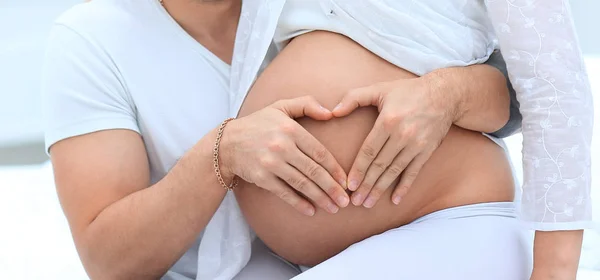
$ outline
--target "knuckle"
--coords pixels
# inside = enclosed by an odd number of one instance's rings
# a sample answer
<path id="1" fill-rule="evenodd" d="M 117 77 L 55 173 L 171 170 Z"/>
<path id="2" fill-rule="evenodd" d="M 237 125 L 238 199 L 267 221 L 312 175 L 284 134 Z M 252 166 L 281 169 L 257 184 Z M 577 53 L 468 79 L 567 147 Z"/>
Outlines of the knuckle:
<path id="1" fill-rule="evenodd" d="M 366 171 L 363 169 L 359 168 L 359 169 L 354 170 L 354 173 L 360 178 L 364 178 L 366 175 Z"/>
<path id="2" fill-rule="evenodd" d="M 378 161 L 374 161 L 371 166 L 371 168 L 375 169 L 376 171 L 380 171 L 385 170 L 386 166 L 387 167 L 385 163 Z"/>
<path id="3" fill-rule="evenodd" d="M 308 95 L 307 96 L 303 96 L 298 99 L 298 101 L 304 105 L 304 106 L 317 102 L 315 97 Z"/>
<path id="4" fill-rule="evenodd" d="M 295 123 L 293 122 L 286 122 L 280 125 L 280 130 L 287 135 L 290 135 L 296 132 L 297 129 Z"/>
<path id="5" fill-rule="evenodd" d="M 361 93 L 361 91 L 357 89 L 354 89 L 347 91 L 346 96 L 352 99 L 359 97 Z"/>
<path id="6" fill-rule="evenodd" d="M 377 153 L 375 149 L 371 146 L 369 145 L 367 145 L 361 149 L 361 152 L 363 156 L 370 160 L 372 160 L 376 157 Z"/>
<path id="7" fill-rule="evenodd" d="M 329 197 L 334 198 L 338 197 L 340 195 L 344 195 L 345 193 L 344 189 L 336 187 L 331 187 L 329 188 L 323 188 L 323 190 Z"/>
<path id="8" fill-rule="evenodd" d="M 397 162 L 399 163 L 393 164 L 387 169 L 387 171 L 388 173 L 393 176 L 398 176 L 402 173 L 403 169 L 402 165 L 403 166 L 404 166 L 402 162 Z"/>
<path id="9" fill-rule="evenodd" d="M 383 128 L 388 132 L 394 131 L 397 127 L 400 122 L 401 118 L 399 115 L 395 114 L 388 114 L 384 116 L 383 117 Z"/>
<path id="10" fill-rule="evenodd" d="M 285 190 L 280 190 L 279 192 L 278 190 L 277 196 L 281 199 L 290 203 L 294 200 L 292 200 L 292 195 L 289 191 Z"/>
<path id="11" fill-rule="evenodd" d="M 372 189 L 373 188 L 373 184 L 368 182 L 363 182 L 360 187 L 362 189 L 366 191 L 368 191 Z"/>
<path id="12" fill-rule="evenodd" d="M 427 147 L 429 143 L 429 141 L 427 139 L 423 138 L 419 138 L 415 140 L 415 144 L 418 148 L 423 149 Z"/>
<path id="13" fill-rule="evenodd" d="M 419 172 L 418 170 L 407 170 L 404 174 L 404 178 L 408 180 L 412 180 L 416 178 Z"/>
<path id="14" fill-rule="evenodd" d="M 263 184 L 261 183 L 265 182 L 267 176 L 265 172 L 263 171 L 258 171 L 254 172 L 254 183 L 259 184 Z"/>
<path id="15" fill-rule="evenodd" d="M 308 191 L 309 187 L 309 183 L 307 179 L 300 179 L 296 180 L 296 186 L 297 190 L 303 193 L 305 193 Z"/>
<path id="16" fill-rule="evenodd" d="M 277 101 L 271 104 L 269 107 L 274 108 L 279 108 L 283 107 L 284 101 L 282 100 L 278 100 L 280 101 Z"/>
<path id="17" fill-rule="evenodd" d="M 272 140 L 268 143 L 268 149 L 273 152 L 280 152 L 284 150 L 286 145 L 284 140 L 279 138 L 278 140 L 277 138 Z"/>
<path id="18" fill-rule="evenodd" d="M 403 137 L 412 138 L 416 137 L 418 130 L 417 126 L 415 125 L 408 125 L 404 127 L 402 133 L 405 136 Z"/>
<path id="19" fill-rule="evenodd" d="M 297 177 L 291 176 L 292 177 L 288 177 L 285 181 L 288 185 L 295 187 L 297 184 L 298 186 L 299 179 Z"/>
<path id="20" fill-rule="evenodd" d="M 313 158 L 316 162 L 320 163 L 324 162 L 327 158 L 328 154 L 328 152 L 325 148 L 321 147 L 320 148 L 316 148 L 313 154 L 314 154 Z"/>
<path id="21" fill-rule="evenodd" d="M 270 169 L 276 166 L 277 165 L 276 160 L 272 157 L 268 156 L 264 156 L 260 158 L 260 164 L 263 168 L 268 169 Z"/>
<path id="22" fill-rule="evenodd" d="M 315 178 L 319 176 L 321 170 L 319 166 L 315 164 L 310 164 L 307 169 L 307 175 L 311 178 Z"/>
<path id="23" fill-rule="evenodd" d="M 395 193 L 400 195 L 404 195 L 408 192 L 409 188 L 410 188 L 408 183 L 406 183 L 396 188 Z"/>
<path id="24" fill-rule="evenodd" d="M 384 189 L 380 188 L 374 188 L 371 190 L 369 195 L 377 199 L 383 194 Z"/>

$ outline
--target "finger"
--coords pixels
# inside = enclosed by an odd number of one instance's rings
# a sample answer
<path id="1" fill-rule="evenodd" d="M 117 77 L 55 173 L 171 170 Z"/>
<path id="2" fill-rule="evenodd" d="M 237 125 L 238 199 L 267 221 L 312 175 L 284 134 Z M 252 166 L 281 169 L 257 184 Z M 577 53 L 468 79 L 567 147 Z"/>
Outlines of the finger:
<path id="1" fill-rule="evenodd" d="M 268 186 L 270 188 L 266 189 L 287 203 L 301 213 L 308 216 L 314 216 L 315 212 L 315 208 L 307 199 L 303 198 L 299 195 L 283 181 L 274 176 L 262 183 L 260 187 Z"/>
<path id="2" fill-rule="evenodd" d="M 371 202 L 376 202 L 380 195 L 373 194 L 373 192 L 382 190 L 381 187 L 376 184 L 382 175 L 391 172 L 397 171 L 395 167 L 391 169 L 390 168 L 396 157 L 402 152 L 405 145 L 405 140 L 397 137 L 391 136 L 385 144 L 373 162 L 368 168 L 364 179 L 362 183 L 370 186 L 374 186 L 363 206 L 370 208 L 372 207 Z M 376 200 L 370 202 L 369 197 L 371 197 Z M 395 176 L 397 177 L 400 175 L 400 171 Z M 388 184 L 383 190 L 388 187 Z M 371 205 L 370 207 L 366 205 Z"/>
<path id="3" fill-rule="evenodd" d="M 377 106 L 381 95 L 382 84 L 378 84 L 370 86 L 359 88 L 351 90 L 345 95 L 332 112 L 335 117 L 341 117 L 345 116 L 349 114 L 359 107 L 370 106 Z"/>
<path id="4" fill-rule="evenodd" d="M 390 186 L 401 174 L 411 161 L 412 162 L 419 153 L 418 149 L 405 148 L 398 154 L 391 164 L 379 178 L 372 189 L 364 203 L 363 206 L 370 208 L 374 206 L 381 196 Z"/>
<path id="5" fill-rule="evenodd" d="M 316 163 L 323 167 L 338 184 L 339 188 L 346 189 L 347 176 L 344 170 L 335 158 L 324 145 L 323 145 L 311 134 L 299 125 L 299 129 L 290 132 L 293 138 L 297 147 L 306 155 Z"/>
<path id="6" fill-rule="evenodd" d="M 287 154 L 286 159 L 288 163 L 289 163 L 311 180 L 319 187 L 329 195 L 329 197 L 335 201 L 339 207 L 346 207 L 349 203 L 349 198 L 347 193 L 333 177 L 320 165 L 314 161 L 305 154 L 299 150 L 295 150 Z"/>
<path id="7" fill-rule="evenodd" d="M 377 120 L 373 128 L 366 138 L 357 155 L 348 176 L 349 183 L 347 188 L 352 191 L 356 191 L 363 181 L 366 174 L 367 170 L 382 148 L 390 136 L 379 122 Z"/>
<path id="8" fill-rule="evenodd" d="M 273 107 L 282 111 L 291 118 L 309 117 L 318 120 L 327 120 L 331 119 L 333 115 L 332 115 L 331 111 L 323 107 L 314 97 L 310 96 L 305 96 L 297 98 L 282 100 L 277 102 L 272 105 Z"/>
<path id="9" fill-rule="evenodd" d="M 317 186 L 313 182 L 292 166 L 288 164 L 284 164 L 276 171 L 275 175 L 284 180 L 287 184 L 325 210 L 330 213 L 336 213 L 339 211 L 339 207 Z"/>
<path id="10" fill-rule="evenodd" d="M 412 160 L 403 172 L 401 176 L 401 179 L 394 192 L 392 196 L 392 201 L 394 204 L 398 204 L 407 192 L 414 182 L 423 166 L 430 157 L 430 153 L 421 153 Z"/>

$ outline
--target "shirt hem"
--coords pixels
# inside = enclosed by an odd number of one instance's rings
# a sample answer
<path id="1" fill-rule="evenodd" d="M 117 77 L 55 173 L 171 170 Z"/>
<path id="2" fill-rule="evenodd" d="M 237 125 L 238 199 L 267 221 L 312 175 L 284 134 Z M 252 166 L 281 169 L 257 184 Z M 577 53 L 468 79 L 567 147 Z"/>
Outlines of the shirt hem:
<path id="1" fill-rule="evenodd" d="M 45 132 L 45 151 L 49 156 L 49 150 L 52 145 L 62 140 L 73 137 L 105 130 L 118 129 L 122 129 L 131 130 L 139 134 L 141 134 L 138 126 L 129 119 L 125 118 L 105 118 L 99 119 L 85 121 L 73 124 L 56 129 L 50 129 Z"/>
<path id="2" fill-rule="evenodd" d="M 584 221 L 562 222 L 553 223 L 545 222 L 537 222 L 521 221 L 524 227 L 531 230 L 540 231 L 560 231 L 583 230 L 592 230 L 590 229 L 600 230 L 600 223 L 593 221 Z"/>

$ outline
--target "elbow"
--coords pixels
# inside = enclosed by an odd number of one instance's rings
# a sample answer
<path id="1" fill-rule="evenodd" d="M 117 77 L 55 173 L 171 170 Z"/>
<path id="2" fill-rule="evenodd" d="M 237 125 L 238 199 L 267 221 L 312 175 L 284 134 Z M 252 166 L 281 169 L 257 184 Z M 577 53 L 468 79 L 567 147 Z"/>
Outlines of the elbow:
<path id="1" fill-rule="evenodd" d="M 494 115 L 495 116 L 491 121 L 490 131 L 486 132 L 489 133 L 494 133 L 502 130 L 510 121 L 510 111 L 508 101 L 506 104 L 502 104 L 503 106 L 497 110 L 496 111 Z"/>
<path id="2" fill-rule="evenodd" d="M 515 102 L 511 102 L 509 110 L 502 110 L 504 111 L 498 114 L 502 116 L 502 118 L 498 118 L 499 121 L 496 129 L 489 133 L 491 135 L 498 138 L 505 138 L 513 135 L 521 131 L 522 123 L 522 116 L 519 109 L 519 104 Z"/>
<path id="3" fill-rule="evenodd" d="M 106 243 L 107 240 L 102 240 L 97 237 L 101 235 L 88 234 L 87 236 L 83 236 L 79 242 L 76 241 L 77 249 L 81 261 L 86 272 L 91 279 L 109 280 L 118 279 L 158 279 L 165 273 L 159 273 L 150 268 L 148 264 L 139 260 L 139 256 L 134 255 L 136 250 L 132 248 L 125 250 L 115 250 L 114 246 Z"/>

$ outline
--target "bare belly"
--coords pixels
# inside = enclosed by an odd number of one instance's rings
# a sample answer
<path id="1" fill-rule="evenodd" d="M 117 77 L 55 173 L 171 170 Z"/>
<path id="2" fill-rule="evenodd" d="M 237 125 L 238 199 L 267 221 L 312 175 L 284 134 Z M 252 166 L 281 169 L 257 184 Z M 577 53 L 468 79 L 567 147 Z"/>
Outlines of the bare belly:
<path id="1" fill-rule="evenodd" d="M 512 201 L 514 189 L 510 167 L 504 151 L 480 133 L 452 127 L 444 141 L 424 167 L 411 189 L 398 206 L 391 202 L 392 186 L 373 209 L 351 206 L 340 210 L 337 214 L 329 214 L 319 209 L 314 217 L 303 216 L 277 197 L 246 182 L 241 183 L 235 194 L 246 218 L 257 234 L 274 252 L 292 262 L 305 265 L 314 265 L 338 253 L 354 243 L 381 232 L 404 225 L 428 213 L 455 206 L 492 201 Z M 240 111 L 240 116 L 245 116 L 278 100 L 313 94 L 325 107 L 332 109 L 349 89 L 389 80 L 414 78 L 414 75 L 381 59 L 346 37 L 328 32 L 311 32 L 294 39 L 273 62 L 259 78 L 248 95 Z M 361 145 L 377 118 L 377 110 L 371 107 L 359 109 L 348 117 L 322 122 L 302 118 L 298 122 L 325 145 L 348 172 Z"/>

